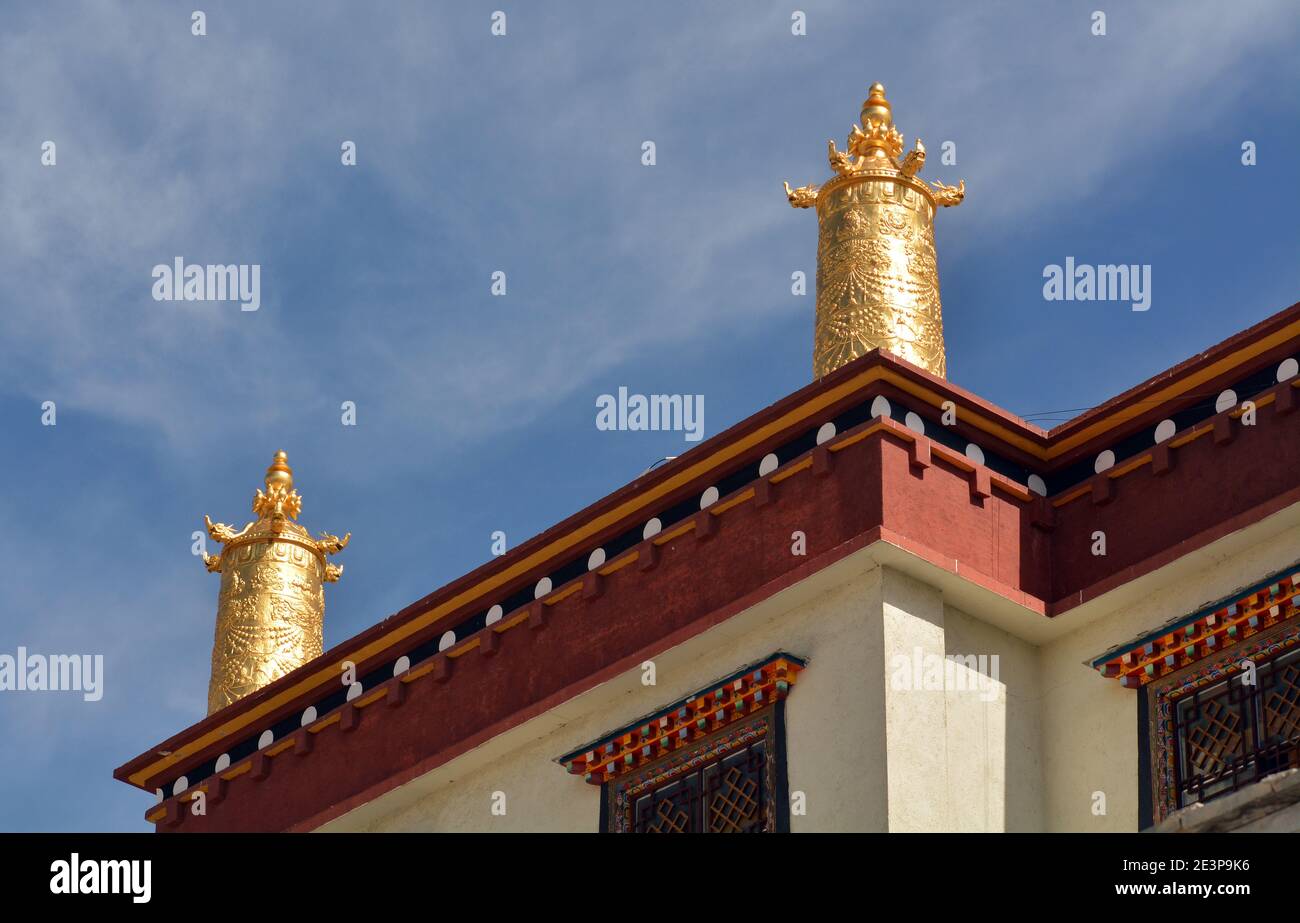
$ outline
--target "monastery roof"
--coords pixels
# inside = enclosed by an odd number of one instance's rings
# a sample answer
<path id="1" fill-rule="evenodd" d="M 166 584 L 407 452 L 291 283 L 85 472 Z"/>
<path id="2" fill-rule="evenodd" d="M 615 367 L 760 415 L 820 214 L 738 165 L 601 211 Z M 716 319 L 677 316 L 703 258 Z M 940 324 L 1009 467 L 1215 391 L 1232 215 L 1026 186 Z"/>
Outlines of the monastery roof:
<path id="1" fill-rule="evenodd" d="M 1300 499 L 1300 414 L 1296 414 L 1300 303 L 1056 427 L 1047 431 L 882 350 L 869 353 L 749 417 L 545 531 L 122 765 L 114 777 L 166 797 L 146 814 L 164 829 L 310 829 L 449 760 L 867 546 L 885 542 L 1014 603 L 1026 620 L 1053 618 Z M 1091 554 L 1089 537 L 1098 528 L 1115 537 L 1105 557 Z M 207 815 L 194 817 L 182 805 L 200 787 L 208 794 Z M 359 689 L 340 686 L 341 663 L 356 663 Z M 789 537 L 795 529 L 806 533 L 807 556 L 789 554 Z"/>

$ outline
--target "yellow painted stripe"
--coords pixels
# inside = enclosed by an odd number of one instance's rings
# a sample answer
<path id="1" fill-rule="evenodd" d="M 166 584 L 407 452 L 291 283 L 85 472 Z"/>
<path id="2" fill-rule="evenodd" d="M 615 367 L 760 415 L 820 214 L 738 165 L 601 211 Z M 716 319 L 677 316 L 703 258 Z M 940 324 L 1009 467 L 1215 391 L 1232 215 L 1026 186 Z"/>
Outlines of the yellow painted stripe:
<path id="1" fill-rule="evenodd" d="M 1300 319 L 1271 335 L 1244 345 L 1238 350 L 1198 372 L 1179 379 L 1142 401 L 1108 415 L 1074 435 L 1050 446 L 1047 458 L 1056 458 L 1097 436 L 1151 410 L 1153 405 L 1172 400 L 1227 372 L 1236 365 L 1240 365 L 1300 334 Z"/>

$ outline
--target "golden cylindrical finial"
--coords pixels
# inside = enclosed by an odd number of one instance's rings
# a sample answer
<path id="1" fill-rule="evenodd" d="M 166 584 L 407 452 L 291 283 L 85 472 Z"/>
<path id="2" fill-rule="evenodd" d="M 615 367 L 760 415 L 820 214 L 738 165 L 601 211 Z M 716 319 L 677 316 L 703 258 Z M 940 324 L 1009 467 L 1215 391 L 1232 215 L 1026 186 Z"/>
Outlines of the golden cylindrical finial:
<path id="1" fill-rule="evenodd" d="M 219 555 L 204 555 L 207 570 L 221 574 L 207 713 L 211 714 L 322 654 L 324 605 L 323 584 L 339 580 L 343 567 L 326 562 L 326 557 L 344 549 L 350 540 L 350 533 L 342 538 L 326 533 L 316 538 L 295 521 L 302 508 L 301 498 L 293 487 L 293 474 L 284 451 L 277 451 L 264 477 L 266 492 L 257 489 L 253 502 L 254 520 L 238 531 L 204 517 L 209 536 L 224 547 Z"/>
<path id="2" fill-rule="evenodd" d="M 892 107 L 881 83 L 873 83 L 861 110 L 861 126 L 852 125 L 845 152 L 838 151 L 833 140 L 828 142 L 828 159 L 834 174 L 824 185 L 784 188 L 793 207 L 816 207 L 819 221 L 813 375 L 820 378 L 859 356 L 882 347 L 942 378 L 947 373 L 933 227 L 935 207 L 958 205 L 964 197 L 964 180 L 957 187 L 921 181 L 916 176 L 925 163 L 925 147 L 917 138 L 914 149 L 903 158 L 903 137 L 893 125 Z"/>

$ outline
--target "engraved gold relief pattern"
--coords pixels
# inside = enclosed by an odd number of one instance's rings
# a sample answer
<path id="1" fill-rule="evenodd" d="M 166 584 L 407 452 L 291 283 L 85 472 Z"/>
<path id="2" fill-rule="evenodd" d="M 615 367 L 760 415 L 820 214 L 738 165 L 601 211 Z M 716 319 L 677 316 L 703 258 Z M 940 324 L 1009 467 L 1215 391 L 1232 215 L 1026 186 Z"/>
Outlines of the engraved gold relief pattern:
<path id="1" fill-rule="evenodd" d="M 259 518 L 238 531 L 204 517 L 211 539 L 226 545 L 220 555 L 204 556 L 207 569 L 221 574 L 208 703 L 209 714 L 261 688 L 322 653 L 324 604 L 323 583 L 338 579 L 343 568 L 326 562 L 325 556 L 342 550 L 351 538 L 325 534 L 314 540 L 303 526 L 291 521 L 301 511 L 301 498 L 292 488 L 292 472 L 282 451 L 267 471 L 266 492 L 257 490 L 253 509 Z"/>
<path id="2" fill-rule="evenodd" d="M 852 128 L 845 153 L 828 141 L 828 157 L 834 176 L 821 186 L 785 187 L 788 199 L 794 207 L 816 207 L 819 221 L 816 314 L 814 337 L 814 375 L 820 377 L 873 350 L 882 347 L 940 377 L 947 375 L 933 223 L 935 207 L 957 205 L 964 199 L 965 185 L 926 184 L 914 176 L 925 165 L 926 151 L 919 139 L 901 163 L 897 160 L 903 150 L 903 136 L 892 126 L 892 110 L 879 83 L 873 85 L 862 113 L 862 126 Z"/>

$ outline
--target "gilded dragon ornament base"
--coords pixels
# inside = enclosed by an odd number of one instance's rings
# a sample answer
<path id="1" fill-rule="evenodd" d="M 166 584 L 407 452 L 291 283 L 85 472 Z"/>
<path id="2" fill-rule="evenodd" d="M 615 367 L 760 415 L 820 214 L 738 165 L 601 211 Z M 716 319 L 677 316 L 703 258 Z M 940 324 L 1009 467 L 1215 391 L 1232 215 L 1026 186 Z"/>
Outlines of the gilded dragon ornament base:
<path id="1" fill-rule="evenodd" d="M 942 378 L 947 374 L 941 307 L 932 220 L 936 207 L 960 205 L 965 193 L 964 180 L 956 186 L 924 182 L 916 177 L 925 164 L 926 150 L 920 139 L 903 159 L 903 137 L 892 124 L 892 110 L 881 84 L 872 84 L 858 124 L 851 127 L 845 152 L 828 140 L 828 160 L 834 175 L 821 186 L 785 187 L 787 198 L 794 208 L 817 208 L 819 222 L 814 373 L 819 378 L 878 347 L 886 349 Z"/>
<path id="2" fill-rule="evenodd" d="M 302 509 L 302 499 L 293 487 L 292 473 L 284 452 L 277 452 L 265 478 L 266 493 L 258 488 L 252 504 L 256 519 L 239 530 L 204 517 L 208 535 L 224 547 L 218 555 L 203 555 L 207 571 L 222 574 L 207 708 L 210 714 L 264 686 L 323 653 L 324 584 L 339 580 L 343 567 L 326 562 L 326 557 L 345 549 L 351 537 L 323 533 L 317 539 L 295 521 Z"/>

